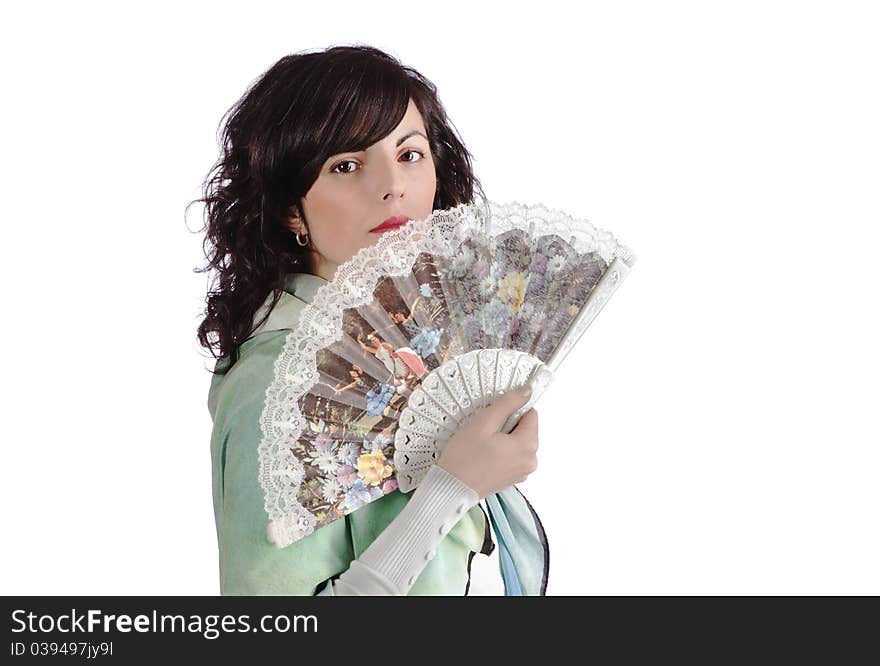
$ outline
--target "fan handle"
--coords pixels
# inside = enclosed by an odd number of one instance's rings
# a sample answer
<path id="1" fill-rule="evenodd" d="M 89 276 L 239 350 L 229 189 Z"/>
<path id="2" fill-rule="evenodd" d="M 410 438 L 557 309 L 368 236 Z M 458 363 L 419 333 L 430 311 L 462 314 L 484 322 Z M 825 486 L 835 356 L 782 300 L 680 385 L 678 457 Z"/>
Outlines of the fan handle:
<path id="1" fill-rule="evenodd" d="M 532 377 L 526 384 L 530 384 L 533 389 L 529 401 L 510 416 L 499 431 L 508 435 L 515 427 L 524 414 L 532 408 L 552 380 L 555 371 L 571 350 L 629 272 L 633 259 L 628 262 L 620 257 L 616 257 L 592 291 L 546 363 L 537 367 Z"/>
<path id="2" fill-rule="evenodd" d="M 521 407 L 511 414 L 502 426 L 500 432 L 504 434 L 508 434 L 515 428 L 522 416 L 532 408 L 551 382 L 554 377 L 554 373 L 544 363 L 536 367 L 531 378 L 522 386 L 529 385 L 532 387 L 532 392 L 528 401 Z"/>

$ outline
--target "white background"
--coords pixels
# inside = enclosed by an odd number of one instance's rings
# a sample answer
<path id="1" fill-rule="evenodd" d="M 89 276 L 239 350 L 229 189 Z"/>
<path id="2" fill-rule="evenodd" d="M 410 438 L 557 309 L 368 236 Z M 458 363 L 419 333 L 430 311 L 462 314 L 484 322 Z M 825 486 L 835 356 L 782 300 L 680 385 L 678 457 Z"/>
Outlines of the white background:
<path id="1" fill-rule="evenodd" d="M 209 451 L 211 424 L 206 404 L 211 358 L 195 341 L 207 287 L 201 251 L 201 206 L 184 211 L 219 153 L 215 135 L 221 116 L 262 72 L 284 54 L 348 43 L 367 43 L 386 50 L 432 79 L 491 199 L 543 203 L 590 219 L 629 245 L 639 258 L 632 272 L 573 351 L 540 404 L 540 469 L 522 486 L 550 535 L 550 594 L 880 594 L 878 502 L 878 184 L 880 180 L 880 27 L 874 3 L 835 2 L 393 3 L 151 3 L 136 10 L 120 4 L 58 3 L 6 10 L 2 27 L 3 263 L 2 560 L 0 590 L 3 594 L 217 594 L 219 590 Z"/>

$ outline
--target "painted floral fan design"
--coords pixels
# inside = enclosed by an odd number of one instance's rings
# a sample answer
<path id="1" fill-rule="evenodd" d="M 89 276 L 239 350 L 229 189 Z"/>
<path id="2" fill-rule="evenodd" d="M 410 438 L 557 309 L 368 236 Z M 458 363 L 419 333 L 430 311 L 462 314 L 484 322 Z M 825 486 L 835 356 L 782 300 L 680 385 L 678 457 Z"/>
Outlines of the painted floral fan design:
<path id="1" fill-rule="evenodd" d="M 331 282 L 321 286 L 288 337 L 275 365 L 274 382 L 268 387 L 261 421 L 260 478 L 269 517 L 268 538 L 280 548 L 390 492 L 411 492 L 438 457 L 446 441 L 477 410 L 513 388 L 532 382 L 532 399 L 503 426 L 506 433 L 537 400 L 556 369 L 628 273 L 636 259 L 629 249 L 589 222 L 539 205 L 484 203 L 461 204 L 386 233 L 339 268 Z"/>

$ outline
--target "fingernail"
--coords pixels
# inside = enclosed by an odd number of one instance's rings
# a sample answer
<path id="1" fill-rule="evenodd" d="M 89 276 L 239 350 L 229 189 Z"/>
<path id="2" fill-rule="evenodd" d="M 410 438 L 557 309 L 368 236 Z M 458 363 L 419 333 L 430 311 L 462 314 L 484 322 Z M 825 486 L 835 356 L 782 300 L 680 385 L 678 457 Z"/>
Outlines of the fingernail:
<path id="1" fill-rule="evenodd" d="M 532 390 L 532 386 L 529 384 L 527 384 L 521 387 L 520 388 L 520 392 L 524 397 L 528 398 L 531 396 Z"/>

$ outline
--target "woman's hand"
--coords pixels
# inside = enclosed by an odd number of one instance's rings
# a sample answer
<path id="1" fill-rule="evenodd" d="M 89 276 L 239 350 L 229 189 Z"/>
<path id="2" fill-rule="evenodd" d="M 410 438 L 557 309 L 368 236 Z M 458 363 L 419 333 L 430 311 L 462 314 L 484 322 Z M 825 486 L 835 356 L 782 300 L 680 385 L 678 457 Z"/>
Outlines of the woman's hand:
<path id="1" fill-rule="evenodd" d="M 449 439 L 436 463 L 460 479 L 477 492 L 481 500 L 486 496 L 522 482 L 537 469 L 538 429 L 537 411 L 533 408 L 526 412 L 509 435 L 499 432 L 507 418 L 528 401 L 529 396 L 514 388 L 493 403 L 474 414 L 464 427 Z"/>

